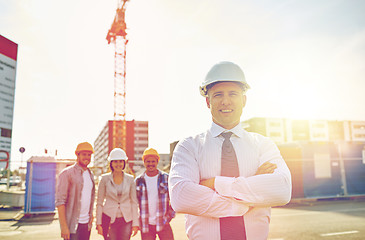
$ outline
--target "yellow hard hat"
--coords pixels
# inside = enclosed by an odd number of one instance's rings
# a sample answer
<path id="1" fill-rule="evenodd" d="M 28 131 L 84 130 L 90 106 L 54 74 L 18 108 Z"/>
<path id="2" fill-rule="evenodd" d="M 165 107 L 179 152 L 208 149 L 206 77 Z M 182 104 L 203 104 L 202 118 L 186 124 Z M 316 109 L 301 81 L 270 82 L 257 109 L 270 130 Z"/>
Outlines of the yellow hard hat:
<path id="1" fill-rule="evenodd" d="M 157 161 L 161 160 L 160 159 L 160 157 L 158 153 L 155 149 L 151 148 L 146 148 L 144 152 L 142 158 L 143 162 L 147 157 L 152 156 L 153 156 L 157 158 Z"/>
<path id="2" fill-rule="evenodd" d="M 83 142 L 79 144 L 78 145 L 75 151 L 76 156 L 77 155 L 82 151 L 87 151 L 93 153 L 94 153 L 94 152 L 93 148 L 91 144 L 87 142 Z"/>

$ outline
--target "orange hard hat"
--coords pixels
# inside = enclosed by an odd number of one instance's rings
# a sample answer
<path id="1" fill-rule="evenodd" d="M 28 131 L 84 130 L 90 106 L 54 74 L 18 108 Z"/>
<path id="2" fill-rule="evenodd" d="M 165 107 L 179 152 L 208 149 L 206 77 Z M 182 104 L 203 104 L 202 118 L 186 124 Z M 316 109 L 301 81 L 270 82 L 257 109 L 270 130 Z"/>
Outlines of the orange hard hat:
<path id="1" fill-rule="evenodd" d="M 152 156 L 157 158 L 158 162 L 160 159 L 160 157 L 158 153 L 155 149 L 151 148 L 146 148 L 144 152 L 142 158 L 143 161 L 148 157 Z"/>
<path id="2" fill-rule="evenodd" d="M 77 155 L 81 152 L 83 151 L 87 151 L 93 153 L 94 153 L 94 152 L 93 148 L 91 144 L 87 142 L 83 142 L 79 144 L 78 145 L 75 151 L 76 156 Z"/>

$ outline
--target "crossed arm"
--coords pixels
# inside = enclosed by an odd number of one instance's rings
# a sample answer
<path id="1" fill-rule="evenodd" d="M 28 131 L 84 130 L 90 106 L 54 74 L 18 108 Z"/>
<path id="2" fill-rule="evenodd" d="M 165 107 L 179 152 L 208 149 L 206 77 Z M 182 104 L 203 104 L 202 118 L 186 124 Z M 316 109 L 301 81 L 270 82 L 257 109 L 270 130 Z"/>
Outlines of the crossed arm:
<path id="1" fill-rule="evenodd" d="M 269 143 L 264 146 L 262 150 L 263 154 L 259 156 L 261 164 L 256 171 L 255 175 L 247 177 L 239 177 L 235 178 L 218 176 L 208 179 L 201 180 L 201 176 L 199 163 L 195 159 L 197 155 L 190 150 L 194 147 L 189 146 L 189 141 L 178 145 L 175 150 L 169 179 L 171 203 L 176 212 L 200 216 L 217 218 L 229 216 L 236 216 L 245 214 L 250 207 L 266 207 L 282 205 L 286 204 L 290 200 L 291 190 L 291 180 L 290 173 L 285 163 L 276 147 Z"/>
<path id="2" fill-rule="evenodd" d="M 264 164 L 259 167 L 255 174 L 255 175 L 266 174 L 270 174 L 274 173 L 274 171 L 277 167 L 277 165 L 273 163 L 267 162 L 264 163 Z M 214 183 L 215 181 L 215 177 L 213 178 L 202 180 L 200 181 L 200 185 L 206 186 L 207 187 L 213 190 L 215 190 Z"/>

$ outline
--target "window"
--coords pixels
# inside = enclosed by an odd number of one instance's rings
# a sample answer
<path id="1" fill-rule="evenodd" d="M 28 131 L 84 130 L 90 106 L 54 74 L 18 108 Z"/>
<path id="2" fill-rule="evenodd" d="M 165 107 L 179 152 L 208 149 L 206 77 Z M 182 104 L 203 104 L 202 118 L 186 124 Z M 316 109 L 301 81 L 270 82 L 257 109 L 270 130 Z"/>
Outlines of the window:
<path id="1" fill-rule="evenodd" d="M 148 140 L 148 137 L 138 137 L 134 140 Z"/>
<path id="2" fill-rule="evenodd" d="M 281 126 L 280 122 L 270 122 L 269 126 L 272 127 L 280 127 Z"/>
<path id="3" fill-rule="evenodd" d="M 323 133 L 314 133 L 313 136 L 315 138 L 324 138 L 325 136 L 325 134 Z"/>
<path id="4" fill-rule="evenodd" d="M 280 137 L 283 135 L 279 132 L 271 132 L 270 135 L 272 137 Z"/>
<path id="5" fill-rule="evenodd" d="M 365 134 L 355 134 L 355 138 L 365 138 Z"/>
<path id="6" fill-rule="evenodd" d="M 1 136 L 4 137 L 11 138 L 12 132 L 12 130 L 10 129 L 1 128 Z"/>
<path id="7" fill-rule="evenodd" d="M 137 130 L 136 129 L 135 134 L 148 134 L 148 130 Z"/>
<path id="8" fill-rule="evenodd" d="M 316 128 L 325 128 L 325 125 L 320 123 L 316 123 L 311 125 L 313 126 L 311 127 Z"/>

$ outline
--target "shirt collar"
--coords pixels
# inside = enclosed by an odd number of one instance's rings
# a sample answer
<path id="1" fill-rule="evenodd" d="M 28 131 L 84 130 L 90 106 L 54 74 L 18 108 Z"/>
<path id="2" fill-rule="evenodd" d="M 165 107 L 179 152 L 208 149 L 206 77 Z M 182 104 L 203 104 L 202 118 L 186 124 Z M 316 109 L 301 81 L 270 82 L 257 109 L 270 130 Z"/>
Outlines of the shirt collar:
<path id="1" fill-rule="evenodd" d="M 241 125 L 241 124 L 236 125 L 235 127 L 229 130 L 226 129 L 220 126 L 213 122 L 212 123 L 210 130 L 211 133 L 213 137 L 218 137 L 221 133 L 226 132 L 231 132 L 238 137 L 242 138 L 244 134 L 244 131 Z"/>
<path id="2" fill-rule="evenodd" d="M 161 175 L 162 174 L 160 170 L 158 169 L 157 168 L 158 172 L 157 176 Z M 142 174 L 143 177 L 147 176 L 146 172 L 145 170 Z"/>
<path id="3" fill-rule="evenodd" d="M 75 164 L 75 168 L 78 170 L 83 171 L 82 167 L 76 162 Z"/>
<path id="4" fill-rule="evenodd" d="M 79 171 L 81 171 L 82 174 L 85 170 L 76 162 L 75 164 L 75 168 Z M 90 171 L 89 170 L 88 167 L 86 170 Z"/>

